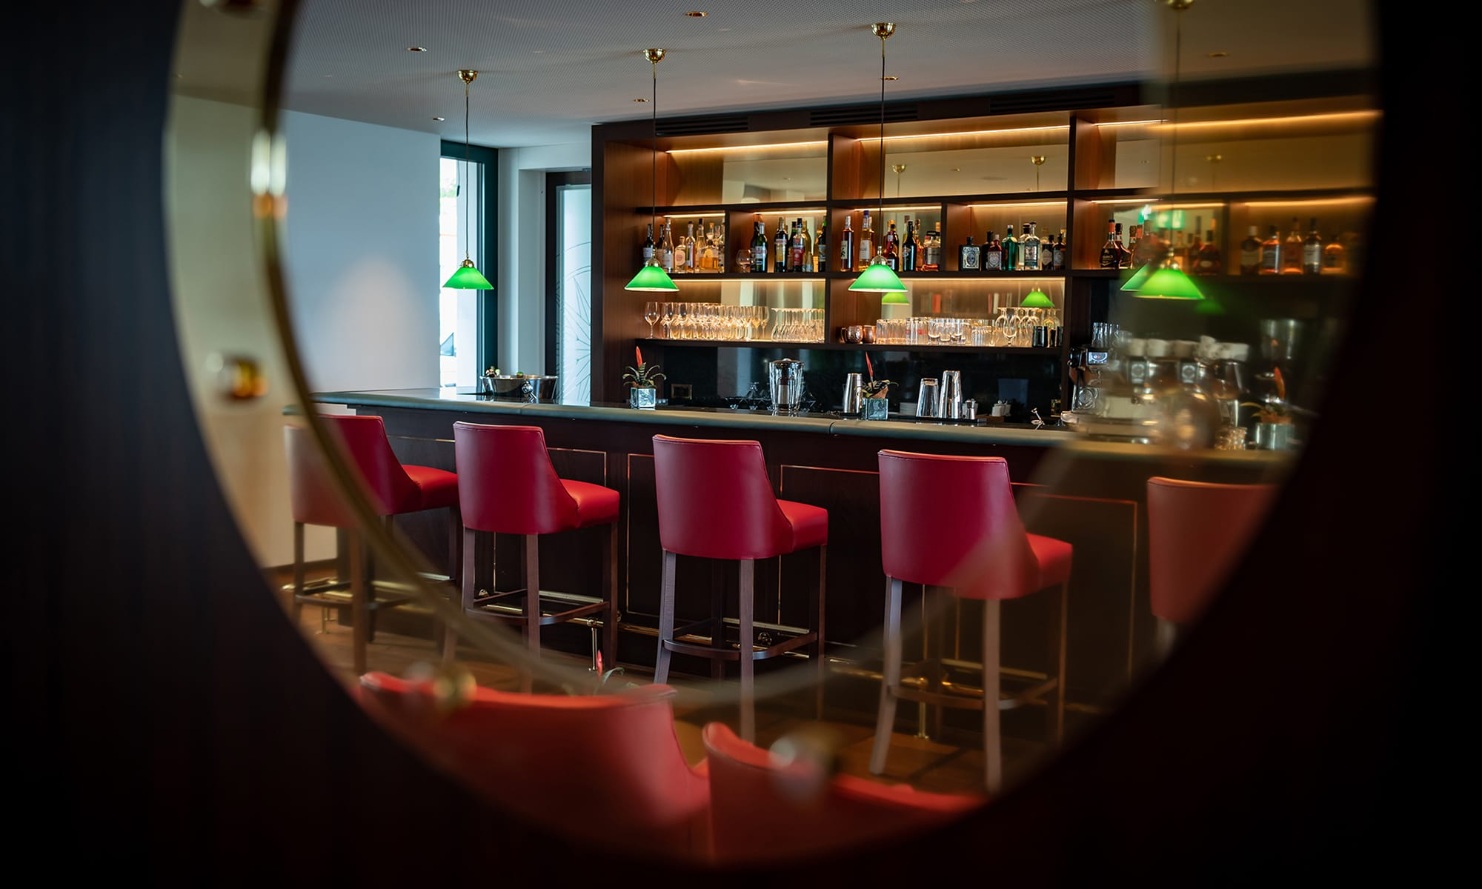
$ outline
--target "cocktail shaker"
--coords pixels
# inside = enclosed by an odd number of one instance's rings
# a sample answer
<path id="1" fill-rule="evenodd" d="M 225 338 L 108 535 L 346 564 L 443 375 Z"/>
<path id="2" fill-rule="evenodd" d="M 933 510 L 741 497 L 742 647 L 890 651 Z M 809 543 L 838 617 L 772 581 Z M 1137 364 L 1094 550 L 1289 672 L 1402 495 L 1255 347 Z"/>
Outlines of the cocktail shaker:
<path id="1" fill-rule="evenodd" d="M 960 371 L 948 370 L 942 372 L 937 396 L 938 401 L 935 415 L 942 418 L 957 419 L 961 417 L 961 412 L 963 396 Z"/>
<path id="2" fill-rule="evenodd" d="M 858 372 L 851 372 L 846 374 L 846 380 L 844 384 L 842 399 L 842 413 L 847 416 L 856 416 L 862 412 L 863 404 L 863 388 L 862 374 Z"/>

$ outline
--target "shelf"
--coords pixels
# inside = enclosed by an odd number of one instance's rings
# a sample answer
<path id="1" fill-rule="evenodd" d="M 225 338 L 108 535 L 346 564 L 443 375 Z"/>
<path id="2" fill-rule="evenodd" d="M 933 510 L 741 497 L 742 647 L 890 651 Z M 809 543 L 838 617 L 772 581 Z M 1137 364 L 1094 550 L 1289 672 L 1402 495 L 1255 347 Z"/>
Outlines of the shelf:
<path id="1" fill-rule="evenodd" d="M 1061 353 L 1060 347 L 1038 348 L 971 346 L 949 346 L 926 344 L 873 343 L 869 344 L 756 340 L 748 341 L 713 340 L 677 340 L 658 338 L 639 338 L 635 341 L 641 346 L 646 345 L 653 347 L 790 349 L 830 351 L 851 351 L 933 353 L 939 352 L 987 355 L 1017 355 L 1059 357 Z"/>

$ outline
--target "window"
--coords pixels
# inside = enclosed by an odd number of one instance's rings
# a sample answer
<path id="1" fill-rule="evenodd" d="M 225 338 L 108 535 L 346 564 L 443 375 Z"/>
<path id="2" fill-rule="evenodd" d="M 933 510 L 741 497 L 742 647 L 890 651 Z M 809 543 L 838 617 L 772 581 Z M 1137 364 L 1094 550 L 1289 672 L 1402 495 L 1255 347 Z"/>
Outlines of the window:
<path id="1" fill-rule="evenodd" d="M 497 283 L 497 257 L 495 251 L 495 213 L 497 150 L 443 140 L 440 170 L 439 252 L 439 286 L 468 256 L 491 283 Z M 495 290 L 465 290 L 441 288 L 439 302 L 439 341 L 431 346 L 438 350 L 441 387 L 476 386 L 478 375 L 488 366 L 497 366 L 497 285 Z"/>
<path id="2" fill-rule="evenodd" d="M 590 405 L 591 391 L 592 294 L 591 285 L 591 171 L 575 172 L 553 172 L 546 175 L 547 308 L 545 320 L 546 356 L 555 355 L 553 371 L 559 379 L 559 401 L 564 404 Z"/>

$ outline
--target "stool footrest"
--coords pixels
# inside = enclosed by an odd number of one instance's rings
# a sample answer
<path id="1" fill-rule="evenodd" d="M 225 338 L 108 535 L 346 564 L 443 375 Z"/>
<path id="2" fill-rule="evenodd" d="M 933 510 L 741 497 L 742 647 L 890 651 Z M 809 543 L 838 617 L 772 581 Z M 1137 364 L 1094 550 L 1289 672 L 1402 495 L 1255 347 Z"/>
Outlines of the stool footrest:
<path id="1" fill-rule="evenodd" d="M 743 658 L 740 649 L 734 644 L 723 648 L 695 642 L 677 640 L 660 640 L 664 648 L 673 652 L 700 656 L 716 660 L 739 661 Z M 764 647 L 752 646 L 750 657 L 753 661 L 764 660 L 784 654 L 803 646 L 813 644 L 817 638 L 817 633 L 808 633 Z"/>

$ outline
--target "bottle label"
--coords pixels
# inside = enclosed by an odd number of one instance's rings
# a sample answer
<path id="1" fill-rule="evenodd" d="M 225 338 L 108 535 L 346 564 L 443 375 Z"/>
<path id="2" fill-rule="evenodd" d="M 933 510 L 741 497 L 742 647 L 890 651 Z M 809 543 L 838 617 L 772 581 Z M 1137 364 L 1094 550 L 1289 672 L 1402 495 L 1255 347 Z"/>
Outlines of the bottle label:
<path id="1" fill-rule="evenodd" d="M 991 250 L 986 253 L 986 259 L 983 264 L 986 270 L 995 271 L 1002 271 L 1002 252 L 998 250 Z"/>
<path id="2" fill-rule="evenodd" d="M 960 248 L 960 268 L 963 270 L 978 270 L 979 266 L 980 248 L 975 245 L 965 245 Z"/>

